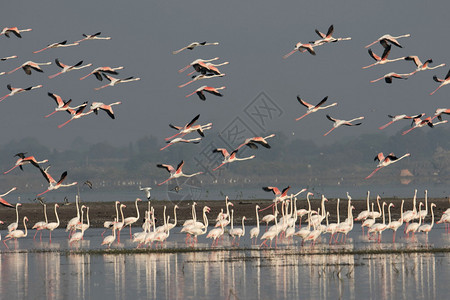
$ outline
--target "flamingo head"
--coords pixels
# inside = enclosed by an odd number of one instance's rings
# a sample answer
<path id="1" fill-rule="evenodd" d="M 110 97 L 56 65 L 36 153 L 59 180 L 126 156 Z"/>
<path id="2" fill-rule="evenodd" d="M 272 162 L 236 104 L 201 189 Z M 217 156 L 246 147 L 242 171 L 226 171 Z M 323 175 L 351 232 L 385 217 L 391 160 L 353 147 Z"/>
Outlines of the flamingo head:
<path id="1" fill-rule="evenodd" d="M 138 198 L 137 197 L 136 201 L 142 201 L 142 199 Z"/>

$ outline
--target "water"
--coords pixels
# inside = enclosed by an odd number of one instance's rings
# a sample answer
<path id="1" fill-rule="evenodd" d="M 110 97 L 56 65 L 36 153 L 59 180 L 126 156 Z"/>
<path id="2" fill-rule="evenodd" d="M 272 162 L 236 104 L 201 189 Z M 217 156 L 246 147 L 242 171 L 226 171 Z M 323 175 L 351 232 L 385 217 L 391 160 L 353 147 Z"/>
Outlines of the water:
<path id="1" fill-rule="evenodd" d="M 99 254 L 79 253 L 69 250 L 66 233 L 61 229 L 55 230 L 52 236 L 52 244 L 48 243 L 48 233 L 44 233 L 43 242 L 35 241 L 30 237 L 17 242 L 9 241 L 8 245 L 13 250 L 0 252 L 2 281 L 0 279 L 0 294 L 2 299 L 90 299 L 95 298 L 122 299 L 131 297 L 137 299 L 303 299 L 343 298 L 348 299 L 374 298 L 383 299 L 428 299 L 445 298 L 448 293 L 447 280 L 450 275 L 450 253 L 347 254 L 353 250 L 449 248 L 450 244 L 450 235 L 446 234 L 443 226 L 438 225 L 431 232 L 427 242 L 425 236 L 421 234 L 414 240 L 405 238 L 398 232 L 396 245 L 391 243 L 392 232 L 385 232 L 380 245 L 362 236 L 358 225 L 352 231 L 346 244 L 328 246 L 328 235 L 323 236 L 320 244 L 300 246 L 299 240 L 280 242 L 277 249 L 266 250 L 252 245 L 247 235 L 240 242 L 240 248 L 231 247 L 231 238 L 226 237 L 220 247 L 224 251 L 212 251 L 177 253 L 137 253 L 119 254 L 106 251 Z M 89 229 L 85 235 L 85 241 L 71 248 L 83 250 L 101 249 L 101 229 Z M 184 237 L 178 226 L 171 233 L 165 248 L 185 248 Z M 113 244 L 113 248 L 132 250 L 136 245 L 129 241 L 128 230 L 123 230 L 120 244 Z M 201 235 L 197 248 L 209 248 L 210 241 Z"/>

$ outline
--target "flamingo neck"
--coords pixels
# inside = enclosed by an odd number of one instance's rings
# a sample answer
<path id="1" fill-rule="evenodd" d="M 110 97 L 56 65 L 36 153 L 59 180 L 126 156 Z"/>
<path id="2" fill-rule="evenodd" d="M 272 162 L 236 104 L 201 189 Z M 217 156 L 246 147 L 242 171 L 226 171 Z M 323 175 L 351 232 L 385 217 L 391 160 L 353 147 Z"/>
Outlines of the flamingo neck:
<path id="1" fill-rule="evenodd" d="M 137 202 L 138 202 L 136 199 L 135 204 L 135 205 L 137 213 L 137 219 L 139 219 L 140 215 Z"/>
<path id="2" fill-rule="evenodd" d="M 23 220 L 25 232 L 24 235 L 25 238 L 27 235 L 27 229 L 26 222 L 26 218 L 25 216 Z"/>
<path id="3" fill-rule="evenodd" d="M 57 207 L 55 204 L 55 214 L 57 221 L 57 226 L 59 226 L 60 222 L 59 217 L 57 211 Z"/>
<path id="4" fill-rule="evenodd" d="M 259 231 L 259 219 L 258 206 L 255 207 L 256 212 L 257 222 L 257 227 Z"/>

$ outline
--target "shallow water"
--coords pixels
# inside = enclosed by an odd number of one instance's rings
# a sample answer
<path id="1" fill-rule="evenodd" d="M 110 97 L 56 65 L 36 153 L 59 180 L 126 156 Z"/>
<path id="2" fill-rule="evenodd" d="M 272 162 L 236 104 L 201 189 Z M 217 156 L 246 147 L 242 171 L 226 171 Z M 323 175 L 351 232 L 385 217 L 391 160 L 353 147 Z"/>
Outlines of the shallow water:
<path id="1" fill-rule="evenodd" d="M 80 253 L 68 250 L 67 234 L 61 229 L 55 230 L 52 236 L 52 243 L 48 243 L 48 232 L 44 233 L 43 242 L 35 241 L 30 237 L 14 242 L 7 242 L 11 250 L 0 252 L 1 264 L 0 296 L 6 299 L 18 298 L 39 299 L 91 299 L 96 297 L 122 299 L 127 297 L 157 299 L 197 299 L 217 297 L 221 299 L 293 299 L 310 298 L 317 299 L 332 298 L 359 299 L 364 297 L 386 299 L 431 299 L 445 297 L 448 290 L 446 282 L 450 272 L 450 256 L 448 252 L 376 254 L 347 253 L 358 250 L 401 249 L 425 249 L 448 248 L 450 244 L 450 235 L 445 233 L 443 226 L 438 225 L 431 232 L 427 243 L 424 235 L 420 234 L 415 240 L 407 239 L 399 231 L 396 244 L 392 244 L 392 232 L 384 233 L 382 243 L 378 244 L 363 237 L 359 226 L 355 226 L 346 244 L 328 246 L 328 235 L 323 236 L 320 244 L 301 246 L 299 240 L 289 241 L 280 241 L 276 250 L 262 250 L 257 246 L 252 246 L 248 236 L 241 239 L 239 247 L 231 247 L 231 239 L 226 236 L 218 248 L 224 251 L 213 251 L 173 253 L 136 253 L 118 254 L 113 251 L 90 254 L 88 250 L 101 249 L 101 229 L 89 229 L 85 234 L 85 240 L 71 249 L 87 251 Z M 184 238 L 179 227 L 173 229 L 165 248 L 186 248 Z M 134 249 L 135 245 L 129 239 L 128 230 L 123 230 L 121 244 L 112 244 L 114 249 Z M 199 244 L 195 247 L 209 249 L 209 240 L 199 236 Z"/>

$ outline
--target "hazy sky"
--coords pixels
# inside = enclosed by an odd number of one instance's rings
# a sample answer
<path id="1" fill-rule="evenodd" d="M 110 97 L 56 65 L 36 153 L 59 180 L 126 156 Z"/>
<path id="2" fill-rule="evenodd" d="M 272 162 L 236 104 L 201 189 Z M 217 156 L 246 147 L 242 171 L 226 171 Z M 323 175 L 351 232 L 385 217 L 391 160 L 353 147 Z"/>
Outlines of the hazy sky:
<path id="1" fill-rule="evenodd" d="M 449 67 L 419 73 L 407 80 L 398 80 L 389 86 L 382 81 L 373 84 L 369 81 L 390 72 L 408 73 L 416 69 L 412 62 L 402 61 L 362 70 L 363 66 L 373 62 L 364 46 L 386 33 L 397 35 L 410 33 L 412 37 L 400 39 L 403 49 L 393 47 L 389 59 L 416 54 L 424 61 L 431 57 L 435 64 L 450 63 L 448 32 L 450 1 L 380 1 L 370 2 L 354 0 L 350 1 L 203 1 L 41 1 L 9 1 L 2 5 L 2 27 L 33 28 L 31 32 L 22 33 L 22 38 L 0 36 L 1 57 L 16 55 L 20 58 L 0 62 L 0 71 L 9 71 L 28 60 L 39 62 L 53 61 L 52 65 L 43 67 L 45 73 L 33 73 L 30 77 L 20 70 L 10 75 L 0 76 L 0 96 L 10 93 L 5 86 L 22 87 L 43 83 L 44 88 L 10 97 L 1 102 L 0 119 L 3 142 L 32 135 L 51 147 L 66 148 L 77 135 L 90 142 L 105 141 L 113 145 L 127 144 L 145 136 L 165 137 L 174 133 L 167 124 L 183 125 L 200 112 L 199 123 L 213 122 L 214 129 L 221 132 L 237 117 L 256 133 L 282 131 L 297 138 L 311 139 L 319 144 L 354 135 L 379 132 L 378 127 L 388 121 L 387 114 L 432 114 L 437 107 L 447 107 L 450 87 L 443 88 L 432 96 L 428 94 L 439 85 L 431 79 L 434 74 L 443 79 Z M 57 125 L 67 121 L 69 114 L 61 112 L 44 119 L 54 108 L 53 101 L 46 92 L 53 92 L 77 105 L 85 101 L 124 102 L 115 108 L 116 120 L 112 120 L 105 114 L 93 115 L 72 122 L 58 130 Z M 141 77 L 139 81 L 95 91 L 95 87 L 105 84 L 92 77 L 79 81 L 90 69 L 72 71 L 50 80 L 47 76 L 60 71 L 54 63 L 55 57 L 67 64 L 74 64 L 80 60 L 98 66 L 124 66 L 118 77 Z M 226 77 L 195 82 L 183 88 L 176 87 L 190 78 L 176 71 L 197 58 L 217 57 L 231 63 L 220 68 Z M 307 42 L 318 38 L 313 29 L 325 32 L 332 23 L 335 29 L 334 37 L 352 37 L 351 41 L 329 44 L 316 48 L 316 57 L 306 53 L 296 53 L 287 59 L 281 59 L 298 41 Z M 261 128 L 249 115 L 255 107 L 253 101 L 263 91 L 279 109 Z M 31 53 L 51 43 L 66 40 L 71 42 L 82 38 L 83 33 L 91 34 L 99 31 L 113 39 L 106 41 L 86 41 L 75 47 L 52 49 L 36 54 Z M 296 100 L 296 94 L 315 104 L 328 95 L 330 102 L 339 102 L 338 106 L 306 117 L 298 122 L 294 120 L 306 111 Z M 366 116 L 362 126 L 338 129 L 326 137 L 322 136 L 333 124 L 325 118 L 326 112 L 335 118 L 349 119 L 360 116 Z M 202 85 L 226 86 L 223 99 L 208 94 L 205 103 L 195 95 L 189 98 L 184 97 Z M 171 52 L 194 41 L 221 42 L 218 46 L 201 47 L 175 55 Z M 408 122 L 389 126 L 384 132 L 392 135 L 405 127 Z M 380 56 L 383 48 L 378 43 L 371 48 Z"/>

